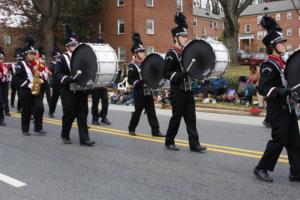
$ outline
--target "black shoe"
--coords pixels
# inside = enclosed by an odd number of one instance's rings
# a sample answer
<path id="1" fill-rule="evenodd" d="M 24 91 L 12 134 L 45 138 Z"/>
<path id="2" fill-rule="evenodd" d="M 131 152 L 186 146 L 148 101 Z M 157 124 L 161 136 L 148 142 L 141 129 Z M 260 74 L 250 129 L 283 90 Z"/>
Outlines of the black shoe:
<path id="1" fill-rule="evenodd" d="M 153 135 L 151 136 L 158 137 L 165 137 L 165 135 L 163 135 L 160 131 L 156 133 L 151 134 Z"/>
<path id="2" fill-rule="evenodd" d="M 12 115 L 8 112 L 9 113 L 5 113 L 5 116 L 10 116 Z"/>
<path id="3" fill-rule="evenodd" d="M 137 136 L 136 135 L 135 131 L 129 131 L 129 135 L 133 136 Z"/>
<path id="4" fill-rule="evenodd" d="M 92 121 L 92 124 L 95 125 L 99 125 L 101 124 L 97 121 Z"/>
<path id="5" fill-rule="evenodd" d="M 46 131 L 42 130 L 38 130 L 40 131 L 34 131 L 37 133 L 42 136 L 46 135 Z"/>
<path id="6" fill-rule="evenodd" d="M 54 114 L 49 112 L 48 116 L 50 117 L 48 118 L 55 118 Z"/>
<path id="7" fill-rule="evenodd" d="M 89 147 L 94 145 L 96 143 L 93 141 L 86 141 L 84 142 L 80 142 L 80 145 L 83 146 L 89 146 Z"/>
<path id="8" fill-rule="evenodd" d="M 193 147 L 190 148 L 190 151 L 193 152 L 204 153 L 207 149 L 208 148 L 200 145 L 199 146 Z"/>
<path id="9" fill-rule="evenodd" d="M 101 120 L 102 123 L 106 125 L 110 125 L 112 123 L 106 118 L 105 118 Z"/>
<path id="10" fill-rule="evenodd" d="M 270 123 L 265 120 L 262 122 L 263 124 L 266 128 L 270 128 L 271 124 L 270 126 Z"/>
<path id="11" fill-rule="evenodd" d="M 269 175 L 267 170 L 262 170 L 255 168 L 253 172 L 256 177 L 260 180 L 267 182 L 273 182 L 273 178 L 269 176 Z"/>
<path id="12" fill-rule="evenodd" d="M 3 121 L 1 121 L 0 124 L 0 126 L 6 126 L 6 123 Z"/>
<path id="13" fill-rule="evenodd" d="M 62 138 L 63 143 L 66 144 L 72 144 L 71 140 L 70 139 Z"/>
<path id="14" fill-rule="evenodd" d="M 298 176 L 290 175 L 289 177 L 289 181 L 294 182 L 300 182 L 300 176 Z"/>
<path id="15" fill-rule="evenodd" d="M 180 149 L 176 147 L 176 145 L 175 144 L 171 144 L 169 145 L 165 144 L 166 149 L 175 151 L 179 151 Z"/>
<path id="16" fill-rule="evenodd" d="M 31 134 L 28 132 L 24 132 L 23 130 L 22 134 L 26 136 L 30 136 Z"/>

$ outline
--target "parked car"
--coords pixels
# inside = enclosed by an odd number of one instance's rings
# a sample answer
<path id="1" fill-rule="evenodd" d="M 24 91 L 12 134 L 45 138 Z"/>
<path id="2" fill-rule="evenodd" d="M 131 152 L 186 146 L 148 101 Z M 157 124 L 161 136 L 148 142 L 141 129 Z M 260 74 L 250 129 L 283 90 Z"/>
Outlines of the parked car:
<path id="1" fill-rule="evenodd" d="M 245 53 L 241 53 L 239 59 L 240 60 L 238 60 L 241 65 L 250 65 L 250 60 L 253 54 L 250 52 L 243 52 Z"/>
<path id="2" fill-rule="evenodd" d="M 263 53 L 255 53 L 255 55 L 254 53 L 250 59 L 250 64 L 254 64 L 258 66 L 259 65 L 264 61 L 267 59 L 267 54 Z"/>

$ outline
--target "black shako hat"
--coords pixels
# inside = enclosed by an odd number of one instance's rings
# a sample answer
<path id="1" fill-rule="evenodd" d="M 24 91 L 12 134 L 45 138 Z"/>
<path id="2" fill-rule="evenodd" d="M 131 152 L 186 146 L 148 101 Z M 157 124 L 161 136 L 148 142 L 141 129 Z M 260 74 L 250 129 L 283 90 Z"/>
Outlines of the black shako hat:
<path id="1" fill-rule="evenodd" d="M 131 48 L 131 52 L 134 54 L 135 53 L 141 52 L 145 52 L 145 50 L 143 46 L 143 44 L 141 40 L 141 37 L 139 33 L 133 33 L 132 37 L 133 45 Z"/>
<path id="2" fill-rule="evenodd" d="M 178 36 L 186 36 L 188 35 L 187 28 L 188 30 L 188 25 L 186 21 L 186 17 L 180 12 L 177 12 L 174 18 L 175 22 L 177 25 L 177 27 L 173 28 L 171 31 L 171 32 L 173 36 L 173 37 Z"/>
<path id="3" fill-rule="evenodd" d="M 72 28 L 70 24 L 64 24 L 64 28 L 65 40 L 65 44 L 66 46 L 73 45 L 77 45 L 78 43 L 77 37 Z"/>
<path id="4" fill-rule="evenodd" d="M 16 48 L 15 50 L 14 59 L 17 60 L 21 60 L 23 57 L 23 50 L 20 48 Z"/>
<path id="5" fill-rule="evenodd" d="M 262 40 L 267 49 L 274 48 L 276 44 L 282 42 L 286 42 L 287 40 L 283 37 L 282 30 L 282 29 L 272 17 L 266 15 L 264 16 L 263 16 L 260 22 L 260 25 L 267 31 L 267 35 Z"/>
<path id="6" fill-rule="evenodd" d="M 36 49 L 34 48 L 35 42 L 34 38 L 31 32 L 29 32 L 26 37 L 25 42 L 24 54 L 32 53 L 36 53 Z"/>

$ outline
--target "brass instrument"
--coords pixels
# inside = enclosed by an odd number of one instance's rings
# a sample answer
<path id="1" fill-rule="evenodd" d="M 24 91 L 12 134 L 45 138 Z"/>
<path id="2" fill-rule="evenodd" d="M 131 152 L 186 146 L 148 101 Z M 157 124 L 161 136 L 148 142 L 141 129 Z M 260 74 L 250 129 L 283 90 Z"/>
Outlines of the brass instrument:
<path id="1" fill-rule="evenodd" d="M 44 66 L 42 62 L 38 61 L 36 61 L 36 63 L 34 67 L 33 68 L 34 72 L 33 74 L 32 91 L 32 95 L 37 95 L 35 96 L 39 95 L 41 87 L 41 86 L 44 82 L 40 77 L 40 70 L 45 68 L 44 67 Z"/>

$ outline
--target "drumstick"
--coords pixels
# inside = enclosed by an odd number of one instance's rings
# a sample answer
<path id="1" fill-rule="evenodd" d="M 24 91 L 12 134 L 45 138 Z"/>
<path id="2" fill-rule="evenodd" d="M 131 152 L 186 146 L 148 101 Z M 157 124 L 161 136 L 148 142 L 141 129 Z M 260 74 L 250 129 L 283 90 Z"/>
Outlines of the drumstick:
<path id="1" fill-rule="evenodd" d="M 292 91 L 298 88 L 299 86 L 300 88 L 300 83 L 298 84 L 292 88 L 291 87 L 291 91 Z"/>
<path id="2" fill-rule="evenodd" d="M 188 72 L 196 60 L 196 59 L 193 58 L 187 70 L 187 72 Z"/>
<path id="3" fill-rule="evenodd" d="M 76 74 L 73 78 L 74 81 L 78 76 L 82 74 L 82 71 L 81 70 L 77 70 Z"/>

